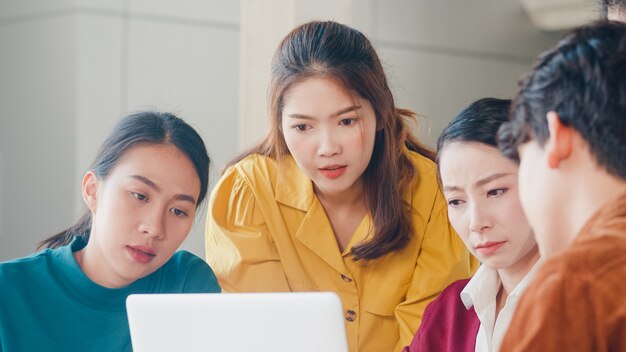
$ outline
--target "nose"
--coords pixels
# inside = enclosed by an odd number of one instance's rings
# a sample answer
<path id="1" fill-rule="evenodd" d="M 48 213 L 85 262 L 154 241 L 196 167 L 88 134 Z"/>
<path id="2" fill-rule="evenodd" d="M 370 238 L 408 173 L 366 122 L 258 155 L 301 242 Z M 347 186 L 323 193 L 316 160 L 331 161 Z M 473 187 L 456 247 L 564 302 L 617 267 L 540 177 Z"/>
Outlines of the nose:
<path id="1" fill-rule="evenodd" d="M 164 234 L 164 219 L 163 212 L 155 207 L 151 209 L 147 209 L 143 217 L 142 221 L 140 225 L 140 232 L 148 237 L 157 239 L 161 239 Z"/>
<path id="2" fill-rule="evenodd" d="M 330 157 L 341 153 L 341 143 L 336 135 L 337 134 L 327 130 L 320 133 L 320 138 L 318 148 L 318 155 L 325 157 Z"/>
<path id="3" fill-rule="evenodd" d="M 475 233 L 482 234 L 486 232 L 491 229 L 493 225 L 488 213 L 488 211 L 479 205 L 475 204 L 471 207 L 470 230 Z"/>

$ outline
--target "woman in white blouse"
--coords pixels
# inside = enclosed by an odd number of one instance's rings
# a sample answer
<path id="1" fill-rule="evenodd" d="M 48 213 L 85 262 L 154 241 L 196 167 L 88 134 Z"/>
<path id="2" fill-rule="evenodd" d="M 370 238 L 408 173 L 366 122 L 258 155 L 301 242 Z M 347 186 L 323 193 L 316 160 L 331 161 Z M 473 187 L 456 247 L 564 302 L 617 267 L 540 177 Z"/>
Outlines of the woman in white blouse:
<path id="1" fill-rule="evenodd" d="M 448 206 L 449 220 L 472 254 L 478 258 L 483 264 L 472 278 L 455 282 L 443 291 L 440 296 L 427 307 L 420 327 L 410 347 L 404 351 L 497 351 L 505 334 L 520 296 L 531 280 L 540 257 L 533 234 L 520 205 L 518 193 L 518 166 L 500 154 L 496 146 L 496 134 L 501 124 L 506 121 L 511 101 L 489 98 L 485 98 L 475 102 L 460 113 L 444 130 L 438 140 L 438 160 L 441 183 Z"/>

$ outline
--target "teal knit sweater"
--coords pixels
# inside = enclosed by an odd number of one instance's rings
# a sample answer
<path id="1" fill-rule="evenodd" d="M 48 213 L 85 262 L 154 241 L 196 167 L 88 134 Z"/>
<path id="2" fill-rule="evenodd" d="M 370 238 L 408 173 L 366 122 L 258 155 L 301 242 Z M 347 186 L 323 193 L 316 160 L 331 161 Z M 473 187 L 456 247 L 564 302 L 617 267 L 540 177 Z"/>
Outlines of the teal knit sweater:
<path id="1" fill-rule="evenodd" d="M 54 250 L 47 249 L 24 258 L 0 263 L 0 352 L 25 351 L 132 351 L 125 305 L 126 296 L 135 293 L 197 293 L 220 292 L 220 288 L 212 270 L 203 260 L 186 251 L 176 252 L 171 259 L 158 270 L 126 287 L 117 289 L 105 288 L 93 282 L 83 273 L 71 253 L 83 249 L 87 242 L 78 236 L 71 244 Z"/>

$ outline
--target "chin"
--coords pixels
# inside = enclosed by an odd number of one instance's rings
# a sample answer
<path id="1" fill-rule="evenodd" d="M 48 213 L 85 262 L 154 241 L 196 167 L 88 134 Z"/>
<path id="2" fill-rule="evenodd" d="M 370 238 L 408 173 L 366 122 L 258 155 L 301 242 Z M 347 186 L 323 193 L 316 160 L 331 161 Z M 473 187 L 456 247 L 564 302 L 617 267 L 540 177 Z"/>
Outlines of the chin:
<path id="1" fill-rule="evenodd" d="M 514 263 L 507 262 L 509 261 L 505 262 L 503 260 L 499 260 L 494 258 L 495 259 L 481 261 L 483 264 L 490 268 L 494 270 L 500 270 L 505 269 L 511 266 Z"/>

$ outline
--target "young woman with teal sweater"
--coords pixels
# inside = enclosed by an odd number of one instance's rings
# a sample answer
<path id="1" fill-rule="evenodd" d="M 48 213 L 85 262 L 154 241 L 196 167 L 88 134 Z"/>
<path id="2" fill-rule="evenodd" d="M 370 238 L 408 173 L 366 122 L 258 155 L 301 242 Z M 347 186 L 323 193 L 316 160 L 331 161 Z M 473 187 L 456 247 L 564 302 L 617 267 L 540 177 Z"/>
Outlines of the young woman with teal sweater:
<path id="1" fill-rule="evenodd" d="M 174 115 L 154 112 L 142 112 L 128 116 L 117 124 L 102 146 L 92 166 L 82 179 L 82 196 L 89 210 L 76 225 L 42 242 L 43 250 L 32 255 L 0 264 L 0 351 L 132 351 L 125 306 L 126 296 L 135 293 L 188 293 L 220 292 L 220 288 L 210 267 L 201 259 L 185 251 L 174 252 L 187 236 L 193 223 L 196 210 L 206 196 L 210 160 L 202 140 L 193 128 Z"/>

